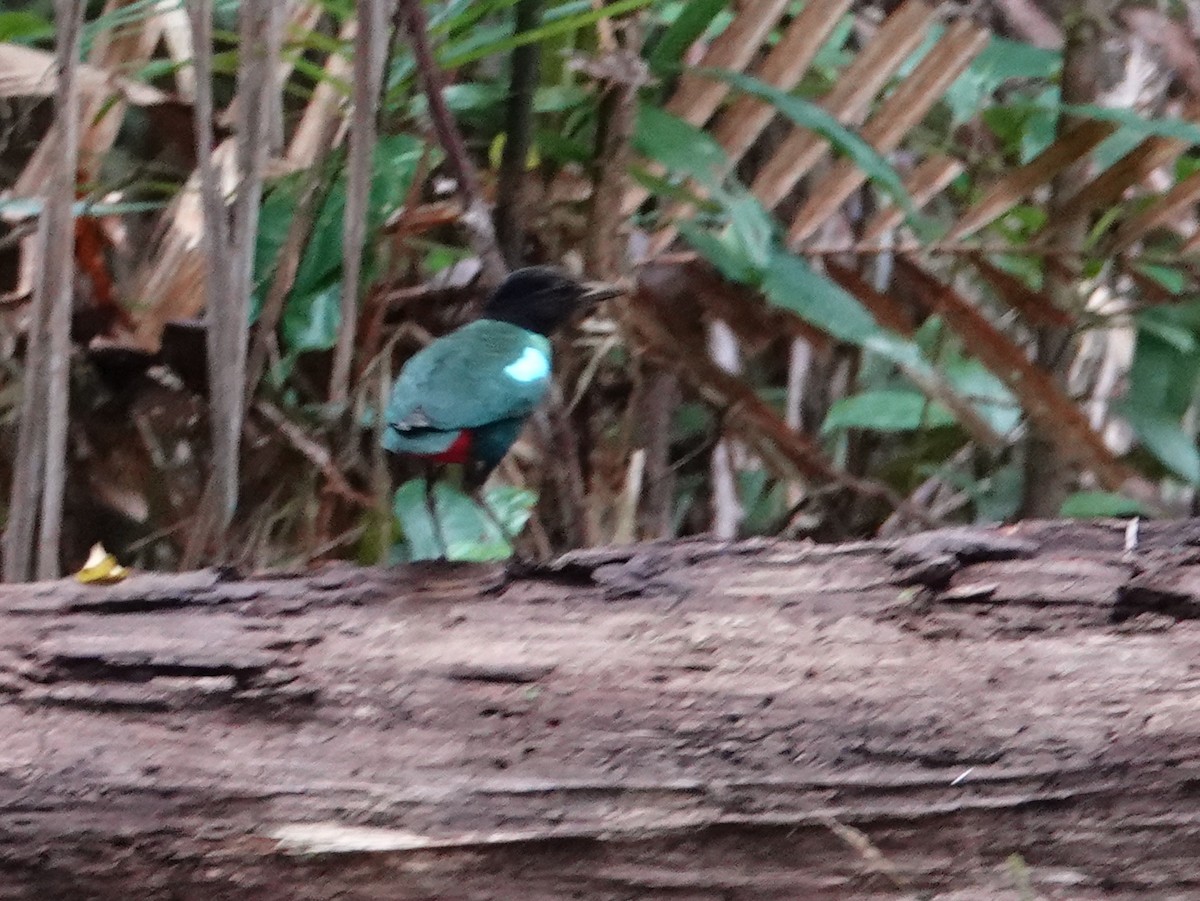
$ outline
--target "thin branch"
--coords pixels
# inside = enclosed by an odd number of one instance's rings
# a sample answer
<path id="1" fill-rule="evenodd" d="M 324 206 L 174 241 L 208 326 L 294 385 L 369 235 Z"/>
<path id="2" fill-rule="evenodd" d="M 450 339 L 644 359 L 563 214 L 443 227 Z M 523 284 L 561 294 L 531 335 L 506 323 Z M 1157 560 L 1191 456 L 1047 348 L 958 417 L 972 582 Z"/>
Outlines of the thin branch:
<path id="1" fill-rule="evenodd" d="M 4 579 L 19 582 L 31 576 L 33 537 L 40 507 L 41 518 L 36 571 L 40 578 L 55 578 L 58 574 L 66 459 L 70 349 L 70 320 L 73 285 L 73 208 L 79 148 L 80 95 L 77 77 L 85 4 L 82 0 L 56 0 L 55 13 L 57 34 L 55 128 L 58 143 L 54 171 L 40 225 L 39 255 L 42 271 L 32 307 L 31 330 L 8 526 L 4 542 Z"/>
<path id="2" fill-rule="evenodd" d="M 598 125 L 595 145 L 593 187 L 583 251 L 586 270 L 595 277 L 611 279 L 621 276 L 626 255 L 621 228 L 623 216 L 622 206 L 628 191 L 632 140 L 636 125 L 638 90 L 650 80 L 648 68 L 640 56 L 640 37 L 634 19 L 626 23 L 627 46 L 623 49 L 614 49 L 605 56 L 590 62 L 577 62 L 574 66 L 596 77 L 602 92 L 598 113 Z"/>
<path id="3" fill-rule="evenodd" d="M 484 280 L 491 285 L 497 284 L 503 279 L 506 269 L 497 242 L 495 232 L 478 176 L 456 123 L 444 99 L 441 76 L 428 40 L 426 16 L 420 0 L 400 0 L 396 13 L 398 27 L 403 27 L 408 35 L 423 88 L 427 96 L 431 121 L 457 181 L 464 208 L 461 220 L 469 235 L 474 250 L 480 259 Z"/>
<path id="4" fill-rule="evenodd" d="M 540 45 L 535 42 L 515 48 L 511 57 L 510 87 L 506 111 L 505 140 L 498 178 L 495 218 L 497 234 L 501 249 L 508 264 L 514 267 L 521 266 L 525 233 L 521 214 L 528 155 L 532 144 L 534 95 L 537 87 L 540 67 Z M 520 34 L 533 29 L 540 21 L 543 0 L 519 0 L 515 12 L 515 32 Z"/>
<path id="5" fill-rule="evenodd" d="M 343 271 L 340 324 L 333 356 L 329 398 L 333 405 L 342 405 L 347 401 L 359 311 L 359 292 L 374 148 L 377 141 L 377 118 L 387 42 L 387 0 L 357 0 L 358 25 L 355 40 L 353 113 L 350 126 L 346 205 L 344 210 Z"/>
<path id="6" fill-rule="evenodd" d="M 62 100 L 56 115 L 61 142 L 48 202 L 48 222 L 43 288 L 50 306 L 49 354 L 47 360 L 45 466 L 37 565 L 37 575 L 41 580 L 59 577 L 62 517 L 66 477 L 67 438 L 69 419 L 69 375 L 71 351 L 71 316 L 73 303 L 74 235 L 73 209 L 80 140 L 80 89 L 77 76 L 86 3 L 82 0 L 55 0 L 56 26 L 59 37 L 58 60 L 58 95 Z"/>
<path id="7" fill-rule="evenodd" d="M 213 154 L 212 57 L 212 0 L 191 0 L 189 7 L 195 49 L 196 87 L 195 122 L 202 202 L 205 218 L 202 245 L 206 260 L 208 315 L 207 347 L 210 378 L 210 411 L 213 447 L 212 489 L 212 526 L 222 529 L 231 522 L 238 497 L 240 441 L 244 411 L 249 297 L 252 285 L 253 250 L 256 236 L 269 131 L 271 68 L 279 54 L 281 7 L 266 0 L 245 0 L 239 11 L 239 58 L 237 111 L 237 184 L 230 224 L 226 217 L 226 209 Z M 201 517 L 202 529 L 209 517 Z"/>

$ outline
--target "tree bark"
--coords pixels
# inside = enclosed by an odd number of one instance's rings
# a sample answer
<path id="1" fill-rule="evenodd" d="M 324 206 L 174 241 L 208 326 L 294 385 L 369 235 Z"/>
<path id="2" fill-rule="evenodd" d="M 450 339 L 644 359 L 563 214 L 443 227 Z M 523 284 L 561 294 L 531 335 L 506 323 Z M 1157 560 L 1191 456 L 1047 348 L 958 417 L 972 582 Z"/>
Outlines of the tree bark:
<path id="1" fill-rule="evenodd" d="M 237 578 L 223 571 L 137 576 L 109 588 L 58 582 L 0 588 L 0 899 L 151 899 L 508 898 L 537 899 L 1186 898 L 1200 893 L 1200 703 L 1200 525 L 1149 524 L 1130 552 L 1125 524 L 1032 524 L 998 532 L 940 531 L 889 544 L 671 543 L 582 552 L 515 576 L 495 567 L 433 565 L 369 571 L 338 565 L 314 573 Z"/>

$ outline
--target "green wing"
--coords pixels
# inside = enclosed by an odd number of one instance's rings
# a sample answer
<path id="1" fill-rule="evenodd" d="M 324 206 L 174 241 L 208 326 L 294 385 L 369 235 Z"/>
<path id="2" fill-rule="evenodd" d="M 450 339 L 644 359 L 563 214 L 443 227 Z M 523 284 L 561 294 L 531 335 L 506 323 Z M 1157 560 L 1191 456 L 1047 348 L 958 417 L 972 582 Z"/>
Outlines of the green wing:
<path id="1" fill-rule="evenodd" d="M 430 453 L 445 449 L 459 431 L 528 416 L 542 399 L 549 385 L 550 343 L 543 337 L 510 324 L 491 320 L 477 320 L 428 345 L 406 363 L 396 381 L 387 413 L 389 448 L 400 452 Z"/>

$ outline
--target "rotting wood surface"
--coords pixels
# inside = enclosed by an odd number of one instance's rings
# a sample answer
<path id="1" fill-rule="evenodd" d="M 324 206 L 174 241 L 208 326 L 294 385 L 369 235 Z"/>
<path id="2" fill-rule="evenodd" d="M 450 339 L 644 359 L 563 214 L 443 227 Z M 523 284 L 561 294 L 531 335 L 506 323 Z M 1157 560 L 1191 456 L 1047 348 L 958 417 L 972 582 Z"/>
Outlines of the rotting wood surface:
<path id="1" fill-rule="evenodd" d="M 339 568 L 291 577 L 233 579 L 216 572 L 138 577 L 106 589 L 65 582 L 3 587 L 0 597 L 0 899 L 485 899 L 1168 898 L 1200 898 L 1200 525 L 1145 524 L 1137 551 L 1124 552 L 1125 525 L 1038 524 L 994 532 L 938 532 L 893 544 L 682 543 L 581 553 L 526 575 L 506 577 L 497 567 Z"/>

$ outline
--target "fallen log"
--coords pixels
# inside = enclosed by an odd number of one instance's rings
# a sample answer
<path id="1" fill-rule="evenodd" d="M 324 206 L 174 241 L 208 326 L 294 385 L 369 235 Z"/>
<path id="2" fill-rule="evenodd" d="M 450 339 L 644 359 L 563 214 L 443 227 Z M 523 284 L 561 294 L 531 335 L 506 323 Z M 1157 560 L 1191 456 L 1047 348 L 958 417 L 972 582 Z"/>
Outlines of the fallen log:
<path id="1" fill-rule="evenodd" d="M 1200 894 L 1200 528 L 1190 523 L 1144 525 L 1135 543 L 1125 524 L 1033 524 L 1002 531 L 938 531 L 893 544 L 675 543 L 581 552 L 519 574 L 492 567 L 349 568 L 242 578 L 223 571 L 141 576 L 104 589 L 66 581 L 0 588 L 0 899 L 657 898 L 1185 898 Z"/>

